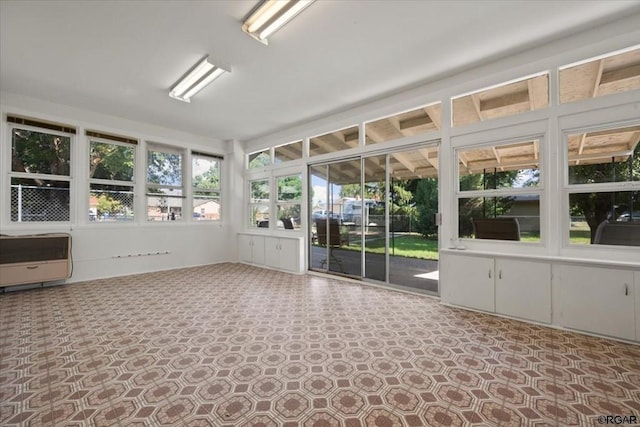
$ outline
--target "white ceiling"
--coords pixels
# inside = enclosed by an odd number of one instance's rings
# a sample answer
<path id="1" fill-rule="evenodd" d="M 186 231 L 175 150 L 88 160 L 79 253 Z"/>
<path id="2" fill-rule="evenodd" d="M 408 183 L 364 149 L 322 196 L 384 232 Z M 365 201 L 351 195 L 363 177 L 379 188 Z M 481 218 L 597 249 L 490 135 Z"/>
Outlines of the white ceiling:
<path id="1" fill-rule="evenodd" d="M 241 32 L 240 21 L 258 0 L 210 1 L 28 1 L 1 0 L 0 5 L 0 89 L 5 92 L 29 96 L 92 111 L 222 139 L 252 139 L 356 105 L 400 89 L 432 80 L 461 70 L 640 10 L 640 1 L 452 1 L 318 0 L 270 38 L 267 47 Z M 188 104 L 168 98 L 168 88 L 206 53 L 230 65 L 233 71 L 212 83 Z"/>

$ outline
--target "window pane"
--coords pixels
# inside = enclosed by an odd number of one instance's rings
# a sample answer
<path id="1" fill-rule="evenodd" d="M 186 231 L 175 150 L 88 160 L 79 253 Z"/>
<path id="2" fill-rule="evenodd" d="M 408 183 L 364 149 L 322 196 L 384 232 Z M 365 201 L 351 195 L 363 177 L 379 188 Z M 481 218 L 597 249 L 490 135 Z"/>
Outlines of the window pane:
<path id="1" fill-rule="evenodd" d="M 258 180 L 250 182 L 251 202 L 267 201 L 268 203 L 269 197 L 269 180 Z"/>
<path id="2" fill-rule="evenodd" d="M 97 184 L 90 184 L 89 212 L 89 221 L 132 221 L 134 218 L 134 198 L 133 187 Z"/>
<path id="3" fill-rule="evenodd" d="M 459 199 L 459 236 L 469 238 L 503 240 L 519 240 L 529 242 L 540 242 L 540 201 L 538 195 L 520 195 L 504 197 L 485 197 L 463 198 Z"/>
<path id="4" fill-rule="evenodd" d="M 153 184 L 180 186 L 182 185 L 182 155 L 175 153 L 170 153 L 159 151 L 149 150 L 148 154 L 147 169 L 147 182 Z"/>
<path id="5" fill-rule="evenodd" d="M 571 223 L 569 240 L 571 244 L 602 244 L 640 246 L 640 191 L 628 191 L 624 192 L 610 192 L 574 193 L 569 195 L 569 211 L 571 218 Z M 598 236 L 598 229 L 602 224 L 602 230 Z"/>
<path id="6" fill-rule="evenodd" d="M 408 136 L 417 135 L 440 129 L 441 125 L 441 104 L 438 103 L 400 114 L 378 120 L 365 124 L 366 143 L 367 145 L 380 143 Z"/>
<path id="7" fill-rule="evenodd" d="M 135 147 L 131 146 L 124 146 L 101 142 L 91 141 L 90 146 L 90 178 L 110 180 L 129 181 L 133 181 L 134 175 L 134 157 Z"/>
<path id="8" fill-rule="evenodd" d="M 569 184 L 581 184 L 611 182 L 640 181 L 640 126 L 629 127 L 593 132 L 568 135 Z"/>
<path id="9" fill-rule="evenodd" d="M 459 150 L 458 154 L 460 191 L 496 189 L 501 188 L 513 188 L 534 187 L 539 185 L 540 175 L 538 167 L 539 163 L 539 140 L 530 141 L 508 144 L 489 146 L 479 148 Z"/>
<path id="10" fill-rule="evenodd" d="M 193 220 L 220 220 L 220 196 L 218 193 L 208 192 L 195 192 L 193 199 Z"/>
<path id="11" fill-rule="evenodd" d="M 182 205 L 183 199 L 181 196 L 183 191 L 172 189 L 160 188 L 158 189 L 149 189 L 149 193 L 156 193 L 159 195 L 151 195 L 147 196 L 147 219 L 150 221 L 182 220 Z"/>
<path id="12" fill-rule="evenodd" d="M 615 54 L 577 65 L 561 69 L 559 73 L 560 87 L 560 103 L 567 103 L 617 93 L 640 89 L 640 48 L 625 52 Z"/>
<path id="13" fill-rule="evenodd" d="M 279 220 L 277 224 L 277 228 L 282 229 L 300 230 L 301 226 L 301 204 L 277 204 L 277 216 Z"/>
<path id="14" fill-rule="evenodd" d="M 294 176 L 278 177 L 277 180 L 277 192 L 278 190 L 277 199 L 279 201 L 283 201 L 302 200 L 302 182 L 301 175 L 292 175 Z"/>
<path id="15" fill-rule="evenodd" d="M 337 131 L 323 135 L 318 136 L 310 139 L 310 156 L 312 156 L 344 150 L 358 147 L 359 143 L 359 130 L 358 125 L 350 128 Z"/>
<path id="16" fill-rule="evenodd" d="M 17 172 L 23 172 L 37 174 L 48 174 L 66 176 L 70 175 L 70 144 L 71 138 L 67 136 L 62 136 L 41 132 L 22 129 L 13 129 L 12 134 L 12 171 Z"/>
<path id="17" fill-rule="evenodd" d="M 271 163 L 270 153 L 269 150 L 265 150 L 254 153 L 249 154 L 249 162 L 248 167 L 249 169 L 266 167 L 270 165 Z"/>
<path id="18" fill-rule="evenodd" d="M 11 178 L 11 221 L 18 222 L 49 221 L 70 221 L 70 205 L 69 182 L 63 181 L 51 181 L 17 178 Z"/>
<path id="19" fill-rule="evenodd" d="M 274 152 L 274 156 L 275 164 L 280 164 L 288 161 L 297 160 L 302 158 L 302 141 L 295 142 L 277 147 L 275 147 Z"/>
<path id="20" fill-rule="evenodd" d="M 453 119 L 453 126 L 457 126 L 480 122 L 492 119 L 509 116 L 548 107 L 548 74 L 542 75 L 484 90 L 468 95 L 452 99 Z"/>
<path id="21" fill-rule="evenodd" d="M 269 228 L 269 205 L 257 203 L 258 204 L 252 204 L 250 211 L 250 224 L 252 227 Z"/>
<path id="22" fill-rule="evenodd" d="M 202 157 L 194 157 L 192 163 L 192 184 L 194 188 L 201 189 L 220 189 L 220 163 L 217 159 Z"/>

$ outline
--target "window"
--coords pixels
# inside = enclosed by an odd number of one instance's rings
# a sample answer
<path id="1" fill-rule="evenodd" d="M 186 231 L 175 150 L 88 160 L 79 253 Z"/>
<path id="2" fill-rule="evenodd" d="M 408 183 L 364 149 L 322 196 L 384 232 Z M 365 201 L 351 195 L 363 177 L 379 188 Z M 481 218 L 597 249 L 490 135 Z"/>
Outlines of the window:
<path id="1" fill-rule="evenodd" d="M 183 152 L 175 148 L 164 146 L 149 145 L 147 153 L 147 220 L 153 221 L 182 220 L 183 183 Z"/>
<path id="2" fill-rule="evenodd" d="M 10 116 L 6 120 L 11 123 L 12 147 L 12 157 L 10 177 L 11 207 L 11 222 L 57 221 L 70 221 L 70 186 L 71 140 L 76 130 L 68 126 Z"/>
<path id="3" fill-rule="evenodd" d="M 269 224 L 270 183 L 268 179 L 262 179 L 249 181 L 250 203 L 249 209 L 250 215 L 249 223 L 251 227 L 268 228 Z"/>
<path id="4" fill-rule="evenodd" d="M 359 126 L 353 126 L 353 127 L 310 138 L 309 155 L 314 156 L 322 154 L 335 152 L 358 147 L 359 145 Z"/>
<path id="5" fill-rule="evenodd" d="M 540 242 L 540 197 L 542 192 L 539 167 L 540 149 L 539 139 L 507 143 L 501 143 L 473 148 L 457 150 L 459 178 L 458 204 L 459 220 L 459 237 L 472 237 L 476 239 L 511 240 L 520 240 L 530 242 Z"/>
<path id="6" fill-rule="evenodd" d="M 576 64 L 571 64 L 560 68 L 559 76 L 560 96 L 560 103 L 567 103 L 594 98 L 610 94 L 640 89 L 640 47 L 636 47 L 616 52 Z"/>
<path id="7" fill-rule="evenodd" d="M 522 113 L 548 107 L 549 103 L 548 88 L 548 73 L 526 78 L 521 80 L 478 91 L 471 94 L 460 96 L 452 99 L 452 123 L 454 127 Z"/>
<path id="8" fill-rule="evenodd" d="M 301 227 L 301 214 L 302 192 L 302 180 L 301 175 L 295 175 L 276 177 L 277 187 L 277 196 L 276 207 L 278 222 L 278 228 L 281 229 L 299 230 Z"/>
<path id="9" fill-rule="evenodd" d="M 261 168 L 265 167 L 270 166 L 271 162 L 270 149 L 256 152 L 248 154 L 248 168 L 250 169 Z"/>
<path id="10" fill-rule="evenodd" d="M 407 112 L 395 115 L 365 124 L 366 144 L 368 145 L 380 143 L 397 139 L 404 137 L 422 134 L 440 129 L 441 125 L 441 104 L 437 103 Z"/>
<path id="11" fill-rule="evenodd" d="M 640 246 L 640 177 L 640 125 L 569 134 L 567 138 L 567 184 L 570 220 L 569 235 L 569 243 L 576 245 L 602 244 L 630 246 Z"/>
<path id="12" fill-rule="evenodd" d="M 136 140 L 92 131 L 86 131 L 89 138 L 89 185 L 90 189 L 89 198 L 89 220 L 99 222 L 130 221 L 134 220 L 134 176 Z"/>
<path id="13" fill-rule="evenodd" d="M 297 141 L 291 143 L 278 146 L 274 148 L 274 163 L 277 164 L 282 164 L 282 163 L 294 160 L 298 160 L 302 158 L 302 148 L 303 146 L 302 141 Z"/>
<path id="14" fill-rule="evenodd" d="M 219 220 L 221 216 L 221 169 L 222 157 L 203 153 L 192 152 L 192 175 L 193 197 L 193 219 L 201 221 L 204 220 Z"/>

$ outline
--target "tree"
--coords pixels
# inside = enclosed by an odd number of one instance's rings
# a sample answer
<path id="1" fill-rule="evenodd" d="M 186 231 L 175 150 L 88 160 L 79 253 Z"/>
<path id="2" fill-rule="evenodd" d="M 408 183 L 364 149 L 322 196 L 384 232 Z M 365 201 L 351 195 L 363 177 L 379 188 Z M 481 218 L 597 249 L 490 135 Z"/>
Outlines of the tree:
<path id="1" fill-rule="evenodd" d="M 174 186 L 180 186 L 182 183 L 182 155 L 175 153 L 170 153 L 159 151 L 150 150 L 149 152 L 147 166 L 147 183 Z"/>
<path id="2" fill-rule="evenodd" d="M 438 182 L 436 178 L 424 178 L 417 181 L 415 197 L 417 210 L 417 230 L 425 237 L 432 236 L 437 233 L 437 226 L 435 222 L 435 215 L 438 210 Z"/>
<path id="3" fill-rule="evenodd" d="M 599 224 L 608 219 L 614 219 L 624 211 L 637 211 L 640 207 L 640 201 L 632 197 L 628 202 L 622 193 L 602 192 L 594 192 L 592 193 L 574 193 L 570 195 L 570 213 L 574 216 L 583 216 L 590 229 L 590 241 L 594 242 L 596 232 Z M 584 165 L 569 166 L 569 182 L 573 184 L 630 181 L 640 179 L 640 144 L 637 144 L 633 154 L 623 161 Z"/>
<path id="4" fill-rule="evenodd" d="M 98 179 L 112 180 L 131 181 L 133 178 L 134 162 L 134 147 L 130 147 L 107 143 L 92 141 L 90 145 L 90 177 Z"/>

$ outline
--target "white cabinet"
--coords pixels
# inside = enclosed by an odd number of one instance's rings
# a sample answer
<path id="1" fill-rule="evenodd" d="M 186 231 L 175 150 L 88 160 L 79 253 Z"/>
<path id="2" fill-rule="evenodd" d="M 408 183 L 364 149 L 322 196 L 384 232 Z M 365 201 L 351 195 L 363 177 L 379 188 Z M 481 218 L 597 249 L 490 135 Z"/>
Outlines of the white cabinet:
<path id="1" fill-rule="evenodd" d="M 300 262 L 301 258 L 300 253 L 300 238 L 266 237 L 265 244 L 265 264 L 270 267 L 291 272 L 300 272 L 301 270 Z"/>
<path id="2" fill-rule="evenodd" d="M 443 298 L 447 303 L 510 316 L 547 323 L 551 323 L 551 268 L 549 263 L 524 261 L 504 258 L 448 254 L 441 255 L 441 279 L 443 291 Z"/>
<path id="3" fill-rule="evenodd" d="M 441 279 L 443 291 L 443 299 L 448 303 L 490 312 L 495 312 L 494 285 L 494 262 L 493 258 L 457 255 L 442 254 L 440 259 Z"/>
<path id="4" fill-rule="evenodd" d="M 637 279 L 634 287 L 634 271 L 600 267 L 588 267 L 580 265 L 560 265 L 557 281 L 557 301 L 553 301 L 557 314 L 556 321 L 562 326 L 609 336 L 632 340 L 636 339 L 636 322 L 635 317 L 636 303 Z M 636 271 L 635 276 L 640 275 Z"/>
<path id="5" fill-rule="evenodd" d="M 495 258 L 495 312 L 505 315 L 545 323 L 551 323 L 551 264 L 544 262 L 534 262 L 500 258 Z"/>
<path id="6" fill-rule="evenodd" d="M 301 237 L 283 237 L 241 233 L 239 235 L 239 261 L 256 265 L 263 265 L 272 268 L 295 273 L 303 273 L 303 256 L 301 252 L 303 248 Z"/>
<path id="7" fill-rule="evenodd" d="M 265 263 L 265 237 L 261 235 L 239 234 L 239 257 L 241 262 L 262 265 Z"/>

